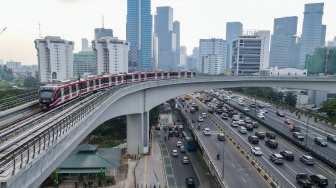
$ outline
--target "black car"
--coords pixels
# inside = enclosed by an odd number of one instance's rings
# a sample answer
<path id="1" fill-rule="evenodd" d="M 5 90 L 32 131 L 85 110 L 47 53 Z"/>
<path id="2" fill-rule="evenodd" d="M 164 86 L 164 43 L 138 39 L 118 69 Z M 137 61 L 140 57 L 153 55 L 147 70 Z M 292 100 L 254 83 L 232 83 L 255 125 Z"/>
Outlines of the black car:
<path id="1" fill-rule="evenodd" d="M 246 124 L 244 125 L 248 132 L 249 131 L 253 131 L 253 127 L 252 124 Z"/>
<path id="2" fill-rule="evenodd" d="M 208 111 L 211 115 L 212 114 L 214 113 L 214 110 L 211 108 L 209 108 Z"/>
<path id="3" fill-rule="evenodd" d="M 293 135 L 293 137 L 301 141 L 304 141 L 304 135 L 302 133 L 298 132 L 294 132 Z"/>
<path id="4" fill-rule="evenodd" d="M 258 128 L 259 127 L 259 123 L 257 122 L 252 122 L 252 124 L 254 128 Z"/>
<path id="5" fill-rule="evenodd" d="M 176 136 L 174 137 L 179 137 L 180 135 L 178 131 L 176 130 L 174 134 Z"/>
<path id="6" fill-rule="evenodd" d="M 170 130 L 168 131 L 172 131 L 173 127 L 172 125 L 169 125 L 168 129 Z"/>
<path id="7" fill-rule="evenodd" d="M 195 187 L 195 183 L 194 178 L 190 177 L 186 178 L 186 183 L 187 187 Z"/>
<path id="8" fill-rule="evenodd" d="M 265 105 L 261 104 L 258 104 L 258 107 L 262 109 L 265 108 Z"/>
<path id="9" fill-rule="evenodd" d="M 280 153 L 284 158 L 285 160 L 292 161 L 294 160 L 294 154 L 290 151 L 281 151 Z"/>
<path id="10" fill-rule="evenodd" d="M 328 141 L 336 143 L 336 135 L 327 135 L 327 139 Z"/>
<path id="11" fill-rule="evenodd" d="M 274 139 L 276 138 L 276 133 L 272 132 L 267 132 L 266 135 L 267 138 Z"/>
<path id="12" fill-rule="evenodd" d="M 271 148 L 272 148 L 276 149 L 278 146 L 278 145 L 277 141 L 276 141 L 272 139 L 267 139 L 269 140 L 266 140 L 265 144 Z"/>
<path id="13" fill-rule="evenodd" d="M 310 178 L 313 183 L 321 187 L 325 187 L 328 186 L 328 179 L 322 175 L 314 174 L 309 176 L 311 177 Z"/>
<path id="14" fill-rule="evenodd" d="M 264 132 L 256 132 L 255 135 L 256 136 L 260 139 L 264 139 L 266 135 L 266 133 Z"/>
<path id="15" fill-rule="evenodd" d="M 248 139 L 249 142 L 253 144 L 258 144 L 259 142 L 259 140 L 257 136 L 249 136 Z"/>
<path id="16" fill-rule="evenodd" d="M 278 112 L 277 110 L 276 115 L 281 117 L 285 117 L 285 114 L 283 112 L 279 111 Z"/>
<path id="17" fill-rule="evenodd" d="M 253 103 L 251 104 L 250 105 L 251 108 L 255 108 L 256 106 L 257 105 Z"/>
<path id="18" fill-rule="evenodd" d="M 173 137 L 174 135 L 173 131 L 169 131 L 168 136 L 169 137 Z"/>
<path id="19" fill-rule="evenodd" d="M 320 137 L 316 137 L 314 140 L 314 143 L 322 147 L 326 147 L 328 145 L 326 140 L 324 138 Z"/>

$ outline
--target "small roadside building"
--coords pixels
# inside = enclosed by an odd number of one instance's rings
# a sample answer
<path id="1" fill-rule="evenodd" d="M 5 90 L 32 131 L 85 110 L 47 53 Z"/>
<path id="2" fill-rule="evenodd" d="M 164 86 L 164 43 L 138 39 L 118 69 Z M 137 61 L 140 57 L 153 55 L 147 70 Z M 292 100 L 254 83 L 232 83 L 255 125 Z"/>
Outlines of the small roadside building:
<path id="1" fill-rule="evenodd" d="M 95 181 L 99 180 L 101 173 L 104 173 L 106 177 L 115 178 L 117 169 L 120 163 L 122 149 L 118 148 L 99 148 L 98 149 L 96 145 L 84 144 L 79 146 L 63 161 L 59 167 L 58 173 L 61 180 L 86 181 L 90 180 Z"/>

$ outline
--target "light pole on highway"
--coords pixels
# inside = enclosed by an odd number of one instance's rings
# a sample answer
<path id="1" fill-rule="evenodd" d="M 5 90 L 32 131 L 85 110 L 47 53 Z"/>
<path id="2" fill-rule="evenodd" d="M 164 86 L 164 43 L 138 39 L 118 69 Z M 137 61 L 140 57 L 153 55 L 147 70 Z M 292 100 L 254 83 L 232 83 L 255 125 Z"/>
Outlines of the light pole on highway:
<path id="1" fill-rule="evenodd" d="M 224 168 L 224 154 L 225 156 L 224 152 L 225 150 L 224 149 L 225 145 L 225 141 L 224 139 L 223 146 L 223 158 L 222 171 L 223 177 L 223 181 L 225 181 L 224 176 L 224 171 L 225 173 Z M 224 136 L 226 140 L 226 134 L 225 136 L 226 131 L 224 129 Z"/>

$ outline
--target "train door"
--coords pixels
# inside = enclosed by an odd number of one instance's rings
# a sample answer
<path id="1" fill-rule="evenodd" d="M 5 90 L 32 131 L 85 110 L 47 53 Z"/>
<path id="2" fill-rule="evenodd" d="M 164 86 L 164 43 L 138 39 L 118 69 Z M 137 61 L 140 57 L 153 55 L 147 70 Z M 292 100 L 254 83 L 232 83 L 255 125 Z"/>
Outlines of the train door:
<path id="1" fill-rule="evenodd" d="M 75 87 L 76 87 L 76 96 L 78 96 L 80 91 L 79 92 L 79 87 L 77 83 Z"/>
<path id="2" fill-rule="evenodd" d="M 61 103 L 65 102 L 64 101 L 64 88 L 62 88 L 61 91 Z"/>
<path id="3" fill-rule="evenodd" d="M 69 86 L 69 99 L 71 100 L 73 98 L 72 95 L 72 90 L 73 86 Z"/>
<path id="4" fill-rule="evenodd" d="M 108 84 L 110 87 L 113 83 L 112 82 L 112 78 L 110 78 L 112 77 L 108 78 Z"/>
<path id="5" fill-rule="evenodd" d="M 99 88 L 101 88 L 101 79 L 99 79 Z"/>
<path id="6" fill-rule="evenodd" d="M 124 81 L 124 77 L 122 76 L 121 76 L 118 78 L 121 79 L 121 83 L 122 85 Z"/>
<path id="7" fill-rule="evenodd" d="M 167 78 L 170 79 L 170 72 L 167 73 Z"/>

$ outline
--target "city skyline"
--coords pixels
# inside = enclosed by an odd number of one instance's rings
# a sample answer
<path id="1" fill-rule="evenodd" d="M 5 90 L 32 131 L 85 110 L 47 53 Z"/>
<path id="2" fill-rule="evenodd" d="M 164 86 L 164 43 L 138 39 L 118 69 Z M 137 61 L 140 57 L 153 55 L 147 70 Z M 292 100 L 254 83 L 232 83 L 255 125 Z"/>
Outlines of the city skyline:
<path id="1" fill-rule="evenodd" d="M 67 1 L 63 0 L 54 0 L 47 2 L 40 0 L 34 0 L 27 2 L 15 1 L 7 1 L 3 6 L 3 10 L 0 15 L 4 18 L 0 26 L 0 29 L 7 27 L 6 31 L 0 36 L 0 59 L 4 59 L 4 63 L 11 60 L 20 61 L 24 65 L 37 64 L 37 55 L 34 45 L 34 40 L 39 38 L 39 23 L 41 23 L 41 32 L 42 36 L 59 36 L 63 39 L 75 42 L 75 52 L 81 51 L 81 38 L 87 38 L 90 42 L 94 37 L 94 28 L 102 28 L 102 17 L 104 14 L 104 28 L 112 29 L 115 36 L 122 40 L 126 40 L 126 29 L 127 1 L 116 0 L 111 2 L 107 0 L 98 0 L 99 3 L 86 0 Z M 213 0 L 208 1 L 192 0 L 173 0 L 169 1 L 157 0 L 152 0 L 151 13 L 154 16 L 157 6 L 171 6 L 174 10 L 174 20 L 179 20 L 181 25 L 180 33 L 181 46 L 187 46 L 188 54 L 191 54 L 193 48 L 198 46 L 199 39 L 204 38 L 221 38 L 225 39 L 226 29 L 226 22 L 238 21 L 244 24 L 244 28 L 266 30 L 270 30 L 273 34 L 273 22 L 274 18 L 290 16 L 298 16 L 298 34 L 302 33 L 302 29 L 304 4 L 317 2 L 309 0 L 267 2 L 263 2 L 262 6 L 251 1 L 243 0 L 232 2 L 226 4 Z M 323 24 L 327 25 L 326 41 L 332 40 L 336 34 L 336 24 L 332 19 L 336 16 L 336 12 L 332 10 L 336 7 L 336 2 L 332 0 L 320 1 L 324 3 Z M 13 10 L 24 16 L 10 16 Z M 185 11 L 188 5 L 192 5 L 193 11 Z M 39 5 L 26 10 L 26 7 L 31 4 Z M 242 8 L 240 4 L 244 4 L 246 8 Z M 239 9 L 244 12 L 235 12 Z"/>

